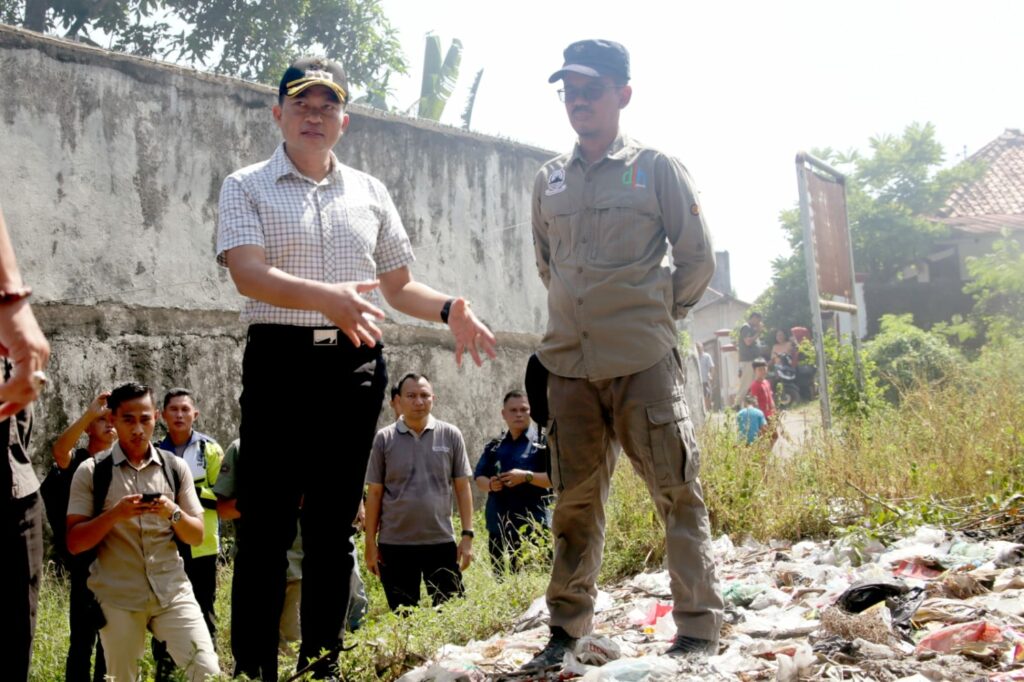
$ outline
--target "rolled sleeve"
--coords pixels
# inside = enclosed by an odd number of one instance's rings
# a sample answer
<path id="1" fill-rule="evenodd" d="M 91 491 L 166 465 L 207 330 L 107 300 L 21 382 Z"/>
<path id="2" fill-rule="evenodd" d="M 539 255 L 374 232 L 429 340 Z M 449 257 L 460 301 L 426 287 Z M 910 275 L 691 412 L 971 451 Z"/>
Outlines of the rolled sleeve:
<path id="1" fill-rule="evenodd" d="M 664 228 L 671 245 L 673 265 L 673 305 L 672 314 L 675 319 L 682 319 L 699 300 L 703 294 L 714 273 L 715 263 L 713 247 L 701 206 L 689 174 L 682 164 L 668 156 L 660 155 L 656 163 L 656 190 L 663 219 Z"/>
<path id="2" fill-rule="evenodd" d="M 95 458 L 91 458 L 81 464 L 75 472 L 70 489 L 67 516 L 83 516 L 92 517 L 94 513 L 93 486 L 93 477 L 96 463 Z"/>
<path id="3" fill-rule="evenodd" d="M 221 266 L 227 267 L 226 253 L 233 248 L 245 245 L 265 246 L 265 236 L 256 203 L 247 191 L 239 177 L 232 175 L 225 179 L 221 189 L 218 212 L 217 261 Z"/>
<path id="4" fill-rule="evenodd" d="M 474 477 L 489 477 L 493 475 L 494 458 L 496 454 L 497 448 L 493 447 L 486 447 L 480 457 L 474 471 Z"/>
<path id="5" fill-rule="evenodd" d="M 381 207 L 380 230 L 376 247 L 373 257 L 377 265 L 377 273 L 389 272 L 411 264 L 415 259 L 410 241 L 399 214 L 390 194 L 379 181 L 372 180 L 371 190 L 376 194 Z"/>
<path id="6" fill-rule="evenodd" d="M 236 486 L 238 447 L 238 441 L 236 440 L 230 444 L 225 452 L 215 481 L 212 488 L 214 494 L 222 498 L 231 499 L 236 497 Z"/>

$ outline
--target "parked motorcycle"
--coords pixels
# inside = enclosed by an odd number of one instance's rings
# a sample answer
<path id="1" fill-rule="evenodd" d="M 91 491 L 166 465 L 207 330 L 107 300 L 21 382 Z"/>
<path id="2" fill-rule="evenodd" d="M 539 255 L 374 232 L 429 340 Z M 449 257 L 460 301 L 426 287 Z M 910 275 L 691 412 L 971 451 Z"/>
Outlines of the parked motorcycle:
<path id="1" fill-rule="evenodd" d="M 776 406 L 780 409 L 789 409 L 801 401 L 801 388 L 799 384 L 800 375 L 797 368 L 793 366 L 791 358 L 787 353 L 776 357 L 774 361 L 770 366 L 767 378 L 774 389 L 774 397 Z"/>

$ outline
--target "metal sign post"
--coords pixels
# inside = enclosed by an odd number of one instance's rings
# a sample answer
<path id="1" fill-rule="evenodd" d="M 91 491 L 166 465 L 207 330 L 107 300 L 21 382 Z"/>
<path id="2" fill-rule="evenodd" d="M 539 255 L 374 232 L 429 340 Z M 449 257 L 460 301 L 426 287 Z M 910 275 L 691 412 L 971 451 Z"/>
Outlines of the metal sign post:
<path id="1" fill-rule="evenodd" d="M 831 428 L 831 411 L 824 348 L 824 332 L 821 315 L 823 309 L 851 314 L 851 333 L 858 390 L 864 391 L 863 372 L 860 355 L 858 307 L 856 306 L 855 271 L 846 200 L 846 177 L 822 161 L 806 153 L 799 153 L 796 158 L 801 220 L 803 232 L 809 295 L 814 327 L 815 345 L 818 361 L 819 383 L 823 425 L 826 430 Z M 822 293 L 846 298 L 849 303 L 822 298 Z"/>
<path id="2" fill-rule="evenodd" d="M 804 156 L 801 152 L 796 158 L 801 222 L 803 230 L 803 239 L 805 255 L 808 287 L 814 332 L 814 342 L 818 368 L 819 390 L 823 429 L 827 431 L 831 429 L 831 413 L 823 339 L 824 333 L 821 314 L 820 297 L 818 287 L 816 262 L 814 254 L 811 209 L 809 204 L 805 168 Z"/>

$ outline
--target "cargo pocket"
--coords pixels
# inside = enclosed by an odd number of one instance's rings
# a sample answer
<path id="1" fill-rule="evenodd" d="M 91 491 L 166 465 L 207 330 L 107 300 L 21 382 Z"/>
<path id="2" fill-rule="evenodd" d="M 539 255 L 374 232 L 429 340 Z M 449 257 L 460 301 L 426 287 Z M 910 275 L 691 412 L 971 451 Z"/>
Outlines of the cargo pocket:
<path id="1" fill-rule="evenodd" d="M 696 479 L 699 469 L 699 454 L 692 424 L 689 419 L 685 403 L 681 396 L 650 404 L 646 408 L 649 424 L 650 438 L 656 483 L 659 488 L 667 488 L 682 485 Z"/>

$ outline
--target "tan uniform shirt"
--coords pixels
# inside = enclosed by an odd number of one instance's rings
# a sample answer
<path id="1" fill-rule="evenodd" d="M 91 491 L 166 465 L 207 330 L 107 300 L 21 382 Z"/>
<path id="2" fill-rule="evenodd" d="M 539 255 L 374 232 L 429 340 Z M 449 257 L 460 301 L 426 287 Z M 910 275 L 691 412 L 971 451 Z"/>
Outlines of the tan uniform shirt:
<path id="1" fill-rule="evenodd" d="M 100 603 L 131 611 L 145 611 L 151 594 L 166 608 L 176 596 L 192 592 L 175 541 L 170 521 L 156 514 L 148 513 L 118 522 L 96 547 L 97 557 L 91 566 L 88 585 Z M 125 495 L 157 492 L 169 497 L 173 494 L 163 470 L 162 456 L 170 456 L 172 464 L 178 471 L 180 483 L 176 501 L 183 513 L 198 518 L 203 513 L 189 468 L 185 461 L 169 453 L 164 453 L 151 446 L 149 454 L 138 470 L 128 461 L 118 443 L 112 450 L 85 461 L 75 473 L 70 492 L 68 515 L 93 516 L 93 475 L 97 460 L 107 457 L 114 457 L 112 478 L 103 506 L 103 511 L 111 510 Z"/>
<path id="2" fill-rule="evenodd" d="M 690 177 L 679 161 L 619 134 L 602 160 L 587 166 L 577 146 L 571 154 L 562 155 L 546 163 L 537 175 L 533 192 L 533 230 L 539 273 L 548 290 L 549 320 L 538 354 L 545 367 L 558 376 L 599 380 L 631 375 L 653 366 L 678 344 L 674 319 L 682 319 L 702 295 L 715 270 L 714 257 L 710 239 Z M 671 269 L 664 258 L 671 245 Z"/>

